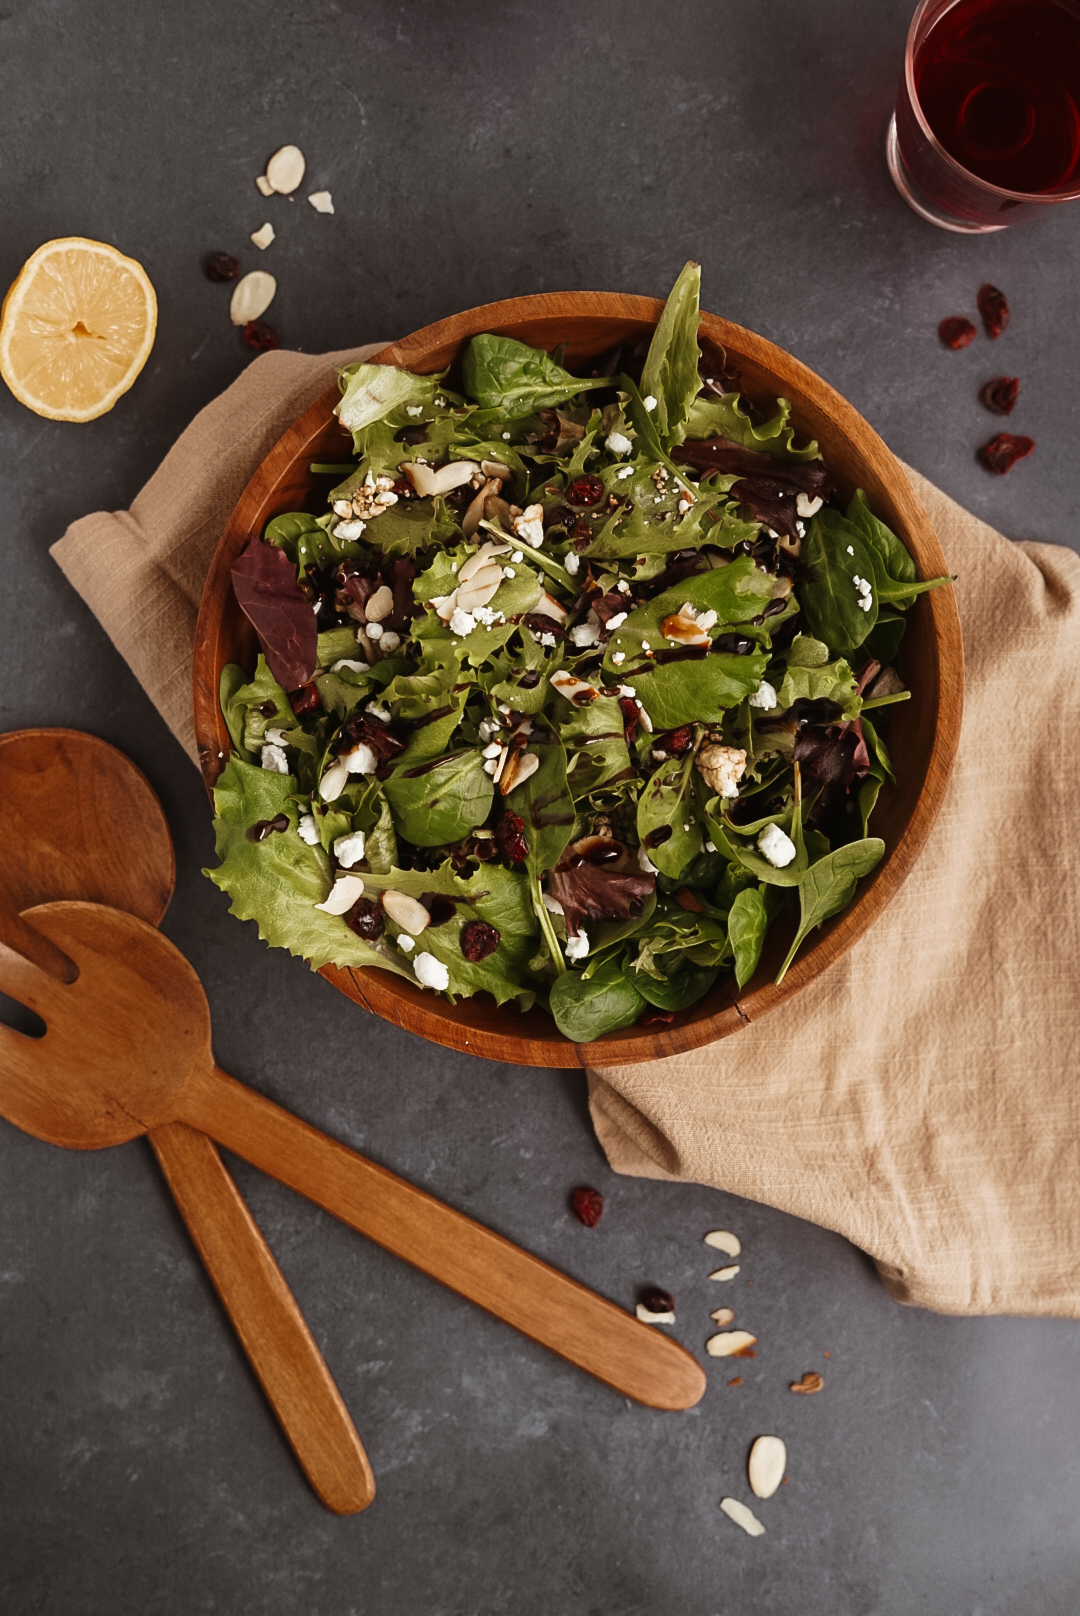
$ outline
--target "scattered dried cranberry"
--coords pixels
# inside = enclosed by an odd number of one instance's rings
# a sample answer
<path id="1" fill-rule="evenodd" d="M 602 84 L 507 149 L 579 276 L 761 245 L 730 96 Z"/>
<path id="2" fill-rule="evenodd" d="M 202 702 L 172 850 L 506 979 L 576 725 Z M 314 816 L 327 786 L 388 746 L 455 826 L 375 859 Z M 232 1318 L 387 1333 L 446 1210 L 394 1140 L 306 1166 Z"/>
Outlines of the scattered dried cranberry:
<path id="1" fill-rule="evenodd" d="M 635 700 L 629 697 L 621 697 L 619 701 L 619 707 L 623 716 L 624 726 L 624 739 L 628 746 L 632 744 L 641 721 L 641 712 Z"/>
<path id="2" fill-rule="evenodd" d="M 992 339 L 998 339 L 1009 323 L 1010 311 L 1006 298 L 1000 290 L 989 283 L 985 283 L 980 287 L 977 297 L 977 306 L 988 335 Z"/>
<path id="3" fill-rule="evenodd" d="M 568 500 L 579 506 L 596 506 L 604 496 L 604 486 L 599 478 L 591 475 L 584 475 L 571 482 L 566 492 Z"/>
<path id="4" fill-rule="evenodd" d="M 294 713 L 298 717 L 303 717 L 320 709 L 320 696 L 315 682 L 312 681 L 288 693 L 288 699 Z"/>
<path id="5" fill-rule="evenodd" d="M 265 322 L 261 320 L 251 320 L 244 325 L 242 334 L 245 344 L 257 352 L 262 352 L 280 349 L 280 340 L 274 330 Z"/>
<path id="6" fill-rule="evenodd" d="M 521 864 L 527 859 L 529 850 L 524 821 L 520 816 L 510 812 L 505 812 L 496 824 L 495 839 L 500 850 L 514 864 Z"/>
<path id="7" fill-rule="evenodd" d="M 380 903 L 362 895 L 346 915 L 346 923 L 361 938 L 368 941 L 375 941 L 382 935 L 385 921 L 384 912 Z"/>
<path id="8" fill-rule="evenodd" d="M 689 725 L 684 725 L 669 733 L 661 743 L 664 750 L 675 756 L 682 756 L 688 751 L 692 743 L 692 733 Z"/>
<path id="9" fill-rule="evenodd" d="M 499 930 L 478 918 L 467 923 L 462 930 L 460 941 L 461 951 L 466 960 L 472 963 L 478 963 L 492 954 L 498 947 L 500 940 Z"/>
<path id="10" fill-rule="evenodd" d="M 574 1191 L 571 1204 L 574 1214 L 583 1225 L 593 1229 L 599 1221 L 604 1209 L 604 1197 L 594 1189 L 589 1187 L 580 1187 Z"/>
<path id="11" fill-rule="evenodd" d="M 575 542 L 575 548 L 582 548 L 580 541 L 590 542 L 594 535 L 593 529 L 587 518 L 583 516 L 578 518 L 573 527 L 572 536 Z"/>
<path id="12" fill-rule="evenodd" d="M 1010 415 L 1017 401 L 1020 389 L 1019 379 L 1015 377 L 1002 376 L 986 383 L 980 391 L 979 396 L 980 400 L 991 412 L 1004 415 Z"/>
<path id="13" fill-rule="evenodd" d="M 675 1012 L 662 1010 L 658 1008 L 653 1008 L 639 1018 L 638 1025 L 644 1027 L 669 1025 L 675 1019 Z"/>
<path id="14" fill-rule="evenodd" d="M 204 261 L 204 272 L 208 280 L 217 283 L 232 281 L 239 277 L 240 269 L 239 261 L 233 256 L 224 252 L 213 252 Z"/>
<path id="15" fill-rule="evenodd" d="M 673 1313 L 675 1309 L 674 1299 L 670 1293 L 658 1287 L 649 1287 L 641 1292 L 639 1298 L 641 1305 L 649 1311 L 655 1313 Z"/>
<path id="16" fill-rule="evenodd" d="M 1030 455 L 1036 446 L 1034 440 L 1030 437 L 1001 432 L 979 451 L 979 458 L 988 471 L 1000 475 L 1008 473 L 1017 461 Z"/>
<path id="17" fill-rule="evenodd" d="M 944 344 L 954 350 L 964 349 L 975 339 L 976 328 L 972 322 L 964 317 L 955 316 L 943 320 L 938 327 L 939 335 Z"/>

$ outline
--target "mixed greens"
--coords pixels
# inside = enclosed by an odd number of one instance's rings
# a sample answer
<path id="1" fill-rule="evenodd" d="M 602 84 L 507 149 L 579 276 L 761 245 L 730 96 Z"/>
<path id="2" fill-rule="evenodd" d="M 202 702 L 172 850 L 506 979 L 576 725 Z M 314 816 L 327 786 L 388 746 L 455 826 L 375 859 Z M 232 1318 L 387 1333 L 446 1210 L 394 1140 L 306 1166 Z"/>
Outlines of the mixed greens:
<path id="1" fill-rule="evenodd" d="M 345 368 L 337 415 L 354 440 L 349 464 L 311 469 L 333 485 L 323 514 L 282 514 L 249 543 L 233 569 L 234 590 L 263 647 L 254 672 L 225 667 L 220 696 L 234 751 L 216 787 L 217 883 L 265 940 L 320 966 L 377 967 L 453 997 L 489 992 L 499 1005 L 545 1006 L 567 1038 L 586 1042 L 641 1020 L 666 1022 L 706 994 L 724 970 L 742 987 L 757 969 L 767 928 L 784 909 L 797 911 L 798 929 L 777 981 L 810 931 L 846 906 L 885 848 L 868 830 L 879 790 L 893 772 L 883 731 L 889 706 L 908 697 L 896 665 L 906 610 L 919 593 L 949 580 L 917 581 L 911 556 L 859 493 L 842 509 L 815 443 L 797 444 L 785 400 L 764 414 L 741 398 L 721 352 L 699 349 L 699 267 L 685 266 L 646 351 L 617 350 L 581 378 L 551 355 L 500 335 L 474 337 L 457 375 L 423 376 L 367 363 Z"/>

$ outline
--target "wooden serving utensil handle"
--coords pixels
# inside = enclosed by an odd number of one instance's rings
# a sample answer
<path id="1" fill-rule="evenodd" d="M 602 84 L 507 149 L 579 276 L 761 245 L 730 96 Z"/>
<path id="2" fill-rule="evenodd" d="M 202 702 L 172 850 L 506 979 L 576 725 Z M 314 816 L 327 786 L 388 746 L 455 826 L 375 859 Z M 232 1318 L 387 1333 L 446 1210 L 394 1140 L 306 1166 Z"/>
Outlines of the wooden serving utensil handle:
<path id="1" fill-rule="evenodd" d="M 210 1138 L 180 1121 L 157 1126 L 147 1134 L 186 1225 L 256 1375 L 313 1490 L 328 1508 L 341 1516 L 365 1510 L 375 1496 L 375 1479 L 358 1433 L 310 1330 L 258 1227 Z"/>
<path id="2" fill-rule="evenodd" d="M 216 1068 L 193 1076 L 179 1098 L 183 1117 L 191 1124 L 369 1238 L 627 1396 L 659 1409 L 685 1409 L 699 1402 L 707 1381 L 696 1359 L 681 1346 L 514 1244 L 323 1134 Z"/>

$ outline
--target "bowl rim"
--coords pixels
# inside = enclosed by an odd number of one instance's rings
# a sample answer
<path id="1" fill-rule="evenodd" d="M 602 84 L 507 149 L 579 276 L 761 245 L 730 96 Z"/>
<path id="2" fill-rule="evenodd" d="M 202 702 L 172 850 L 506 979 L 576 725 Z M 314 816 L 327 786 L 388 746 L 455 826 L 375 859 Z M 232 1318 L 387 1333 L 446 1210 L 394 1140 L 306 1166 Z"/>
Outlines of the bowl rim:
<path id="1" fill-rule="evenodd" d="M 964 666 L 962 632 L 953 589 L 940 589 L 922 595 L 910 611 L 928 614 L 937 681 L 934 730 L 921 789 L 905 826 L 876 869 L 861 882 L 852 905 L 813 934 L 778 987 L 760 968 L 741 991 L 725 974 L 705 998 L 666 1027 L 630 1028 L 587 1044 L 575 1044 L 562 1035 L 546 1012 L 483 1007 L 485 1026 L 463 1011 L 474 999 L 450 1003 L 378 968 L 323 967 L 320 974 L 362 1007 L 441 1046 L 511 1064 L 556 1067 L 631 1064 L 689 1052 L 741 1030 L 796 995 L 844 955 L 876 921 L 912 869 L 940 811 L 959 742 L 963 705 Z M 229 567 L 244 542 L 270 518 L 264 512 L 284 474 L 328 427 L 341 393 L 335 381 L 290 425 L 260 462 L 226 523 L 206 575 L 195 634 L 193 665 L 194 721 L 201 768 L 209 797 L 231 746 L 216 697 L 220 668 L 216 654 L 230 582 Z M 901 463 L 852 404 L 796 357 L 749 329 L 702 310 L 700 335 L 782 382 L 773 396 L 786 396 L 785 386 L 811 402 L 819 422 L 849 441 L 892 503 L 902 539 L 924 577 L 948 570 L 939 541 Z M 664 301 L 623 293 L 565 292 L 532 294 L 477 306 L 424 327 L 366 357 L 368 362 L 434 371 L 473 334 L 531 324 L 577 320 L 656 326 Z"/>

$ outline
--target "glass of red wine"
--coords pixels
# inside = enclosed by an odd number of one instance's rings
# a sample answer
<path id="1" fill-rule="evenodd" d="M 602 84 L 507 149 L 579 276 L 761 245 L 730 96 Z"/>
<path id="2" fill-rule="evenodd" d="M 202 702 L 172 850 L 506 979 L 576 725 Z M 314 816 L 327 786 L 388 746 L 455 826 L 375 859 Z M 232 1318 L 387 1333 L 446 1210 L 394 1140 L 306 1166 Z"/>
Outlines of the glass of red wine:
<path id="1" fill-rule="evenodd" d="M 987 233 L 1038 215 L 1048 206 L 1080 198 L 1080 0 L 920 0 L 908 32 L 903 76 L 886 142 L 890 172 L 902 196 L 919 215 L 942 228 L 963 233 Z"/>

